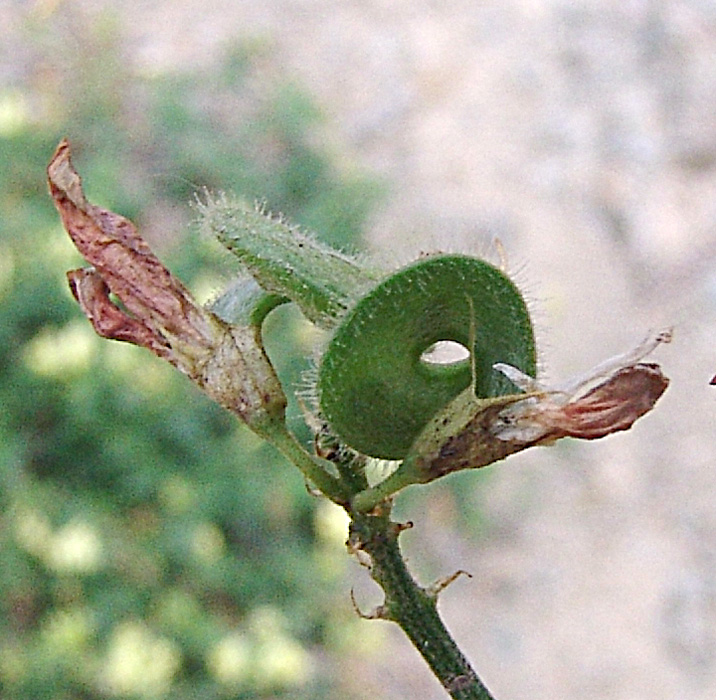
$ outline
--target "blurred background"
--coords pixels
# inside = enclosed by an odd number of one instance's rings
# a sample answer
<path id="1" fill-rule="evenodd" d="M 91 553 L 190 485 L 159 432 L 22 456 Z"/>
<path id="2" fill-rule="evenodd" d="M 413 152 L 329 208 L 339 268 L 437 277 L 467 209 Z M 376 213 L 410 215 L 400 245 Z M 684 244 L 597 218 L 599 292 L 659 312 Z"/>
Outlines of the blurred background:
<path id="1" fill-rule="evenodd" d="M 0 397 L 0 698 L 82 700 L 165 698 L 436 699 L 445 695 L 397 627 L 358 619 L 349 600 L 351 587 L 364 610 L 381 601 L 367 574 L 344 552 L 345 524 L 338 509 L 308 495 L 298 473 L 166 365 L 140 349 L 96 339 L 68 292 L 64 272 L 80 264 L 48 198 L 44 170 L 60 137 L 69 137 L 89 198 L 132 219 L 171 269 L 203 300 L 220 292 L 236 269 L 228 255 L 196 233 L 192 200 L 205 189 L 234 191 L 257 198 L 343 248 L 370 251 L 392 266 L 426 250 L 464 251 L 497 260 L 496 236 L 535 312 L 544 377 L 558 381 L 638 343 L 650 328 L 674 325 L 676 339 L 655 356 L 673 383 L 655 410 L 630 431 L 592 443 L 566 441 L 516 455 L 500 466 L 409 491 L 398 499 L 397 514 L 416 523 L 402 538 L 412 567 L 423 584 L 462 568 L 471 572 L 442 593 L 441 610 L 456 638 L 499 700 L 707 700 L 716 693 L 716 388 L 708 386 L 716 367 L 716 6 L 711 0 L 408 2 L 300 0 L 108 3 L 101 0 L 0 1 Z M 268 319 L 269 346 L 285 382 L 298 383 L 315 337 L 290 309 L 280 309 Z"/>

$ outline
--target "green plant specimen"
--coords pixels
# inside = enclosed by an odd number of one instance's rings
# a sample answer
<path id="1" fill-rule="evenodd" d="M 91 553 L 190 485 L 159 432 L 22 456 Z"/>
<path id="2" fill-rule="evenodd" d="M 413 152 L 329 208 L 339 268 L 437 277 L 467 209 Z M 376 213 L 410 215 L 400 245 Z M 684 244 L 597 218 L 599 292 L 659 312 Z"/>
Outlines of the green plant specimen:
<path id="1" fill-rule="evenodd" d="M 232 287 L 209 308 L 198 305 L 183 285 L 161 264 L 127 219 L 89 203 L 71 161 L 69 143 L 61 142 L 48 168 L 51 193 L 64 225 L 80 253 L 93 267 L 69 272 L 70 289 L 99 335 L 143 346 L 172 364 L 299 468 L 310 485 L 346 511 L 350 519 L 349 549 L 368 556 L 371 575 L 384 591 L 385 601 L 371 616 L 394 621 L 403 629 L 452 698 L 485 700 L 492 697 L 447 631 L 437 611 L 438 594 L 455 576 L 422 588 L 409 573 L 399 549 L 399 534 L 409 526 L 390 519 L 394 494 L 409 485 L 429 482 L 455 471 L 486 466 L 521 450 L 568 436 L 593 439 L 627 428 L 652 408 L 669 383 L 657 365 L 640 361 L 658 345 L 671 339 L 669 330 L 652 335 L 633 350 L 597 366 L 585 376 L 558 387 L 543 387 L 536 378 L 534 341 L 528 311 L 518 290 L 502 271 L 481 260 L 455 255 L 429 255 L 394 273 L 384 272 L 334 251 L 285 223 L 231 200 L 210 201 L 201 206 L 204 223 L 243 263 L 248 278 Z M 332 334 L 319 361 L 314 406 L 307 407 L 307 422 L 314 432 L 314 451 L 308 450 L 288 429 L 285 418 L 286 394 L 263 347 L 262 323 L 275 306 L 292 301 L 308 319 Z M 470 357 L 440 367 L 425 357 L 438 340 L 462 344 Z M 365 474 L 367 460 L 377 457 L 397 460 L 395 471 L 383 481 L 371 487 Z"/>

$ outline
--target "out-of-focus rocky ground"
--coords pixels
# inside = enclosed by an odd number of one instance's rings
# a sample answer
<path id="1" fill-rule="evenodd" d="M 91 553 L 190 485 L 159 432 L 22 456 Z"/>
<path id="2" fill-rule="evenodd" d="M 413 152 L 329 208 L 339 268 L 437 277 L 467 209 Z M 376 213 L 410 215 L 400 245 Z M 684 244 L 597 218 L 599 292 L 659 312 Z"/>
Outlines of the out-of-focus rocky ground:
<path id="1" fill-rule="evenodd" d="M 472 500 L 484 514 L 484 534 L 479 539 L 462 537 L 449 516 L 450 490 L 437 491 L 435 503 L 426 498 L 405 541 L 412 560 L 426 571 L 445 574 L 461 568 L 473 573 L 444 592 L 441 605 L 446 622 L 500 700 L 709 700 L 716 696 L 716 387 L 708 386 L 716 367 L 716 8 L 712 0 L 481 1 L 289 0 L 127 1 L 121 5 L 135 59 L 150 71 L 212 62 L 226 44 L 244 37 L 269 41 L 272 60 L 288 68 L 326 110 L 325 133 L 316 135 L 385 179 L 392 191 L 372 225 L 372 244 L 387 256 L 407 260 L 410 252 L 439 249 L 493 253 L 492 238 L 498 236 L 536 309 L 546 376 L 557 379 L 577 373 L 637 343 L 649 328 L 674 325 L 675 339 L 656 356 L 673 383 L 655 411 L 629 431 L 594 443 L 565 443 L 516 455 L 483 480 Z M 369 698 L 431 700 L 444 694 L 398 631 L 389 631 L 389 648 L 370 662 L 346 661 L 345 688 Z"/>

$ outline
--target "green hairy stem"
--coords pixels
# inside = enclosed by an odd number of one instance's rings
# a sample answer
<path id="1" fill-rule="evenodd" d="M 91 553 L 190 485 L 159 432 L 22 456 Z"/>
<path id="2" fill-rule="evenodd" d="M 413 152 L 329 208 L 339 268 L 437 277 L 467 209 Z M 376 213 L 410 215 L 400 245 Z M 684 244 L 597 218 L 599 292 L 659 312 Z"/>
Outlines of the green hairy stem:
<path id="1" fill-rule="evenodd" d="M 385 597 L 384 603 L 370 617 L 391 620 L 397 623 L 404 631 L 451 697 L 460 700 L 491 700 L 492 696 L 474 671 L 445 627 L 437 611 L 437 593 L 440 587 L 433 591 L 419 586 L 408 571 L 398 543 L 401 526 L 391 521 L 387 512 L 375 515 L 360 514 L 353 517 L 348 545 L 371 555 L 371 575 L 384 591 Z"/>

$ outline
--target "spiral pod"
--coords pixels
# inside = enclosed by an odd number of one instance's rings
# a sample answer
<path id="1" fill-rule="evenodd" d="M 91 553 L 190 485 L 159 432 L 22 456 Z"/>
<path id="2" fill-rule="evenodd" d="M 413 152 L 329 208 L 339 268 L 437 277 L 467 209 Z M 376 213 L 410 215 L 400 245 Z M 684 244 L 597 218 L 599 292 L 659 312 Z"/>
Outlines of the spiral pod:
<path id="1" fill-rule="evenodd" d="M 421 259 L 398 271 L 375 286 L 356 303 L 338 326 L 323 355 L 319 369 L 318 390 L 321 411 L 338 437 L 355 450 L 374 457 L 389 459 L 403 459 L 423 427 L 444 406 L 472 384 L 476 396 L 482 398 L 514 393 L 514 386 L 492 366 L 499 362 L 509 364 L 534 377 L 536 370 L 535 344 L 529 313 L 520 292 L 505 274 L 485 261 L 464 255 L 437 255 Z M 425 361 L 424 354 L 438 341 L 452 341 L 465 347 L 470 353 L 469 359 L 443 365 Z"/>

